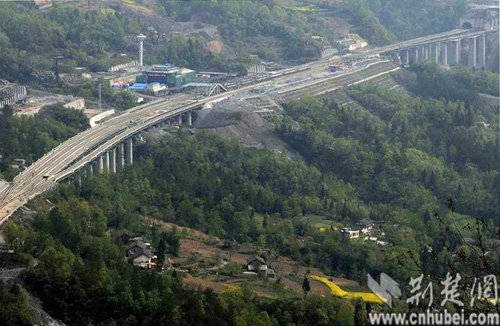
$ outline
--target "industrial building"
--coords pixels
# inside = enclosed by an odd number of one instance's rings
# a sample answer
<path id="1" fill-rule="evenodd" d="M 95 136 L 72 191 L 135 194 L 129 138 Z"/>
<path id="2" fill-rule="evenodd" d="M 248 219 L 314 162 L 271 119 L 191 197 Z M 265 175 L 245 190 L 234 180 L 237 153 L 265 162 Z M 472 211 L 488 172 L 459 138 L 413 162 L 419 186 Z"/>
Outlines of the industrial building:
<path id="1" fill-rule="evenodd" d="M 142 83 L 136 83 L 129 87 L 130 90 L 135 91 L 139 93 L 150 94 L 156 96 L 165 96 L 167 95 L 169 91 L 167 87 L 163 84 L 161 84 L 156 82 L 154 83 L 148 83 L 150 84 Z"/>
<path id="2" fill-rule="evenodd" d="M 167 65 L 163 65 L 161 66 L 154 66 L 149 70 L 145 72 L 146 79 L 146 83 L 156 83 L 165 84 L 167 87 L 179 89 L 184 85 L 193 81 L 196 80 L 196 71 L 185 68 L 174 67 Z M 139 77 L 137 81 L 139 82 Z"/>

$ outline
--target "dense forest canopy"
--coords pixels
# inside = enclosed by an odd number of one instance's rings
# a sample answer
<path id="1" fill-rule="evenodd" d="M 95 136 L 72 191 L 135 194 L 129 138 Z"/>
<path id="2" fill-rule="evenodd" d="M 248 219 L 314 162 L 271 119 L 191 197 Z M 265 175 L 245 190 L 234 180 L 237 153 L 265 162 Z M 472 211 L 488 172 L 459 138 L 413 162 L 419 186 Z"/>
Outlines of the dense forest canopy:
<path id="1" fill-rule="evenodd" d="M 305 32 L 315 32 L 308 23 L 308 18 L 301 13 L 282 6 L 275 1 L 258 1 L 254 0 L 242 1 L 223 0 L 215 1 L 192 1 L 160 0 L 168 16 L 177 20 L 183 21 L 197 19 L 202 22 L 215 25 L 224 40 L 237 49 L 252 54 L 257 54 L 264 59 L 277 61 L 288 60 L 311 60 L 320 57 L 320 44 L 311 39 Z M 251 53 L 247 52 L 251 49 Z"/>
<path id="2" fill-rule="evenodd" d="M 29 204 L 29 213 L 15 216 L 1 228 L 7 251 L 0 252 L 0 267 L 24 266 L 19 285 L 0 282 L 0 325 L 33 325 L 36 316 L 29 296 L 39 297 L 46 312 L 70 326 L 162 325 L 279 326 L 315 325 L 352 326 L 367 325 L 365 303 L 307 293 L 312 289 L 306 275 L 302 283 L 303 295 L 273 299 L 253 294 L 245 284 L 217 291 L 189 286 L 179 271 L 156 269 L 145 271 L 123 261 L 127 246 L 111 238 L 112 231 L 123 230 L 140 236 L 157 248 L 157 264 L 178 255 L 188 232 L 177 232 L 177 226 L 193 228 L 229 247 L 240 244 L 298 262 L 304 268 L 317 268 L 330 277 L 345 278 L 366 286 L 367 274 L 387 273 L 401 284 L 422 273 L 440 279 L 450 271 L 459 271 L 466 279 L 480 276 L 498 266 L 500 209 L 499 122 L 497 108 L 484 104 L 483 94 L 499 96 L 498 74 L 454 66 L 446 70 L 426 61 L 390 75 L 405 88 L 401 91 L 368 82 L 339 90 L 353 101 L 338 106 L 334 93 L 321 97 L 305 95 L 299 100 L 284 104 L 283 118 L 270 128 L 299 155 L 242 146 L 237 140 L 177 127 L 147 134 L 134 149 L 134 164 L 111 174 L 92 175 L 80 182 L 64 183 Z M 157 0 L 159 13 L 176 21 L 215 25 L 222 39 L 239 60 L 233 62 L 226 53 L 213 54 L 202 38 L 178 34 L 150 41 L 147 62 L 170 62 L 195 69 L 245 72 L 245 66 L 255 62 L 250 53 L 270 61 L 300 62 L 318 58 L 323 46 L 310 35 L 328 33 L 311 18 L 315 12 L 347 18 L 357 32 L 375 46 L 454 28 L 468 1 L 354 0 L 337 1 L 309 0 L 315 10 L 291 8 L 285 0 L 213 0 L 201 1 Z M 43 11 L 31 11 L 28 4 L 1 3 L 0 8 L 0 77 L 30 83 L 40 71 L 53 69 L 55 56 L 64 55 L 63 70 L 82 65 L 94 71 L 105 70 L 119 53 L 137 53 L 135 35 L 148 26 L 118 10 L 85 9 L 62 5 Z M 85 114 L 57 104 L 45 107 L 35 116 L 18 116 L 6 105 L 0 114 L 0 178 L 11 179 L 14 175 L 10 162 L 15 158 L 25 158 L 29 164 L 59 144 L 89 126 Z M 342 237 L 340 229 L 357 225 L 362 219 L 372 219 L 384 243 Z M 124 110 L 136 104 L 128 92 L 113 92 L 109 85 L 102 85 L 103 102 Z M 57 91 L 72 93 L 94 101 L 97 97 L 96 81 L 85 81 L 77 85 L 58 85 Z M 176 224 L 170 229 L 157 228 L 152 221 Z M 315 227 L 310 220 L 317 217 L 329 227 Z M 393 311 L 407 311 L 409 306 L 400 303 Z M 411 293 L 404 288 L 402 303 Z"/>
<path id="3" fill-rule="evenodd" d="M 423 96 L 437 97 L 435 93 L 441 91 L 439 99 L 412 97 L 372 85 L 353 88 L 348 93 L 362 105 L 353 107 L 337 107 L 334 103 L 314 98 L 306 98 L 285 107 L 291 117 L 300 123 L 301 128 L 296 128 L 293 123 L 285 122 L 279 127 L 279 132 L 312 163 L 322 170 L 335 173 L 339 178 L 358 187 L 360 195 L 365 201 L 387 204 L 391 203 L 414 210 L 420 209 L 423 204 L 445 204 L 450 196 L 456 198 L 460 204 L 458 209 L 465 214 L 479 214 L 494 221 L 499 215 L 497 184 L 499 179 L 497 154 L 500 149 L 496 127 L 484 127 L 483 123 L 494 121 L 495 114 L 491 108 L 481 103 L 477 97 L 478 91 L 493 92 L 499 79 L 489 78 L 488 73 L 473 73 L 457 68 L 447 72 L 434 66 L 423 67 L 416 70 L 427 69 L 425 73 L 418 73 L 410 83 L 415 90 L 420 91 Z M 474 87 L 470 86 L 473 80 L 485 80 L 474 83 Z M 471 197 L 471 190 L 477 195 Z M 466 89 L 470 92 L 459 92 Z"/>
<path id="4" fill-rule="evenodd" d="M 53 70 L 55 63 L 55 57 L 63 55 L 64 59 L 60 62 L 62 69 L 78 66 L 86 67 L 93 71 L 107 70 L 106 60 L 111 52 L 116 53 L 130 52 L 131 46 L 134 53 L 136 47 L 133 39 L 129 35 L 135 35 L 141 31 L 143 27 L 136 20 L 132 20 L 122 16 L 117 11 L 113 14 L 99 11 L 83 11 L 76 8 L 64 7 L 58 7 L 45 11 L 36 11 L 15 3 L 2 2 L 0 6 L 0 51 L 2 55 L 0 59 L 0 70 L 4 79 L 26 82 L 34 79 L 38 71 Z"/>
<path id="5" fill-rule="evenodd" d="M 468 0 L 454 0 L 450 1 L 422 0 L 417 1 L 411 0 L 361 0 L 360 3 L 364 3 L 376 16 L 382 25 L 400 40 L 404 40 L 426 35 L 447 31 L 456 28 L 459 20 L 465 14 Z M 349 0 L 346 2 L 357 2 Z"/>
<path id="6" fill-rule="evenodd" d="M 498 74 L 486 70 L 480 71 L 474 71 L 468 68 L 454 66 L 449 70 L 443 69 L 435 63 L 429 62 L 425 62 L 413 65 L 410 69 L 414 74 L 409 73 L 405 70 L 400 71 L 396 77 L 401 83 L 417 94 L 438 99 L 443 98 L 453 101 L 458 101 L 470 103 L 478 103 L 479 97 L 481 93 L 496 96 L 500 95 L 500 90 Z"/>
<path id="7" fill-rule="evenodd" d="M 443 162 L 416 149 L 398 148 L 407 153 L 407 160 L 393 157 L 391 161 L 393 172 L 377 178 L 382 182 L 407 184 L 405 189 L 393 188 L 394 196 L 418 196 L 410 206 L 404 199 L 380 205 L 377 198 L 364 198 L 363 185 L 354 179 L 350 185 L 340 179 L 345 175 L 313 162 L 319 169 L 268 151 L 244 148 L 233 141 L 202 133 L 194 135 L 180 131 L 155 142 L 150 141 L 138 147 L 138 163 L 115 174 L 88 178 L 80 187 L 76 184 L 62 185 L 49 195 L 50 201 L 41 201 L 35 206 L 37 211 L 33 228 L 9 223 L 3 232 L 8 243 L 27 263 L 36 257 L 38 263 L 25 274 L 25 281 L 31 291 L 43 300 L 45 309 L 69 325 L 134 325 L 154 321 L 161 325 L 238 325 L 248 323 L 263 325 L 307 325 L 315 319 L 319 325 L 359 325 L 363 320 L 363 304 L 310 295 L 303 300 L 265 300 L 255 297 L 245 288 L 228 288 L 218 295 L 210 290 L 193 290 L 183 284 L 182 277 L 176 273 L 158 274 L 140 271 L 123 262 L 123 249 L 105 235 L 108 228 L 125 228 L 142 235 L 157 247 L 162 239 L 167 239 L 169 253 L 176 255 L 176 240 L 180 235 L 174 231 L 154 231 L 141 217 L 145 216 L 189 226 L 223 238 L 258 244 L 299 260 L 305 265 L 321 267 L 328 275 L 343 275 L 363 283 L 367 272 L 375 274 L 388 270 L 396 280 L 408 280 L 420 267 L 424 273 L 431 271 L 437 276 L 445 274 L 447 270 L 441 261 L 464 263 L 453 254 L 458 250 L 464 250 L 464 246 L 456 236 L 444 229 L 448 227 L 428 212 L 439 212 L 446 221 L 449 217 L 433 197 L 435 188 L 441 187 L 441 179 L 452 173 L 462 183 L 470 176 L 447 170 Z M 373 217 L 386 233 L 391 244 L 382 251 L 374 245 L 342 238 L 337 231 L 318 232 L 303 217 L 311 213 L 327 215 L 329 219 L 349 225 L 364 217 Z M 300 106 L 307 104 L 313 114 L 320 109 L 329 110 L 326 102 L 307 99 L 293 104 L 288 110 L 295 117 Z M 432 185 L 418 181 L 420 166 L 441 173 Z M 399 136 L 382 144 L 387 154 L 401 146 Z M 16 318 L 32 318 L 28 310 L 12 315 Z M 463 264 L 460 272 L 475 274 L 473 267 Z M 23 295 L 16 289 L 10 289 L 18 298 L 19 306 L 23 304 Z M 475 183 L 481 177 L 485 182 L 490 178 L 475 171 Z M 378 90 L 356 89 L 372 97 Z M 467 260 L 477 260 L 475 253 L 466 251 Z M 486 214 L 486 209 L 470 211 L 475 216 Z M 484 242 L 487 246 L 493 234 L 485 234 Z M 480 191 L 491 192 L 484 182 Z M 434 249 L 432 255 L 425 250 L 426 246 Z M 482 196 L 480 205 L 489 205 Z M 296 235 L 308 240 L 300 243 Z M 462 198 L 457 198 L 457 205 L 461 206 Z"/>
<path id="8" fill-rule="evenodd" d="M 25 281 L 33 293 L 43 300 L 45 308 L 54 316 L 71 325 L 84 325 L 90 323 L 101 325 L 135 325 L 154 321 L 162 325 L 245 325 L 252 322 L 261 325 L 291 324 L 304 325 L 315 319 L 321 325 L 353 325 L 355 303 L 344 302 L 332 297 L 322 298 L 311 294 L 304 300 L 287 301 L 283 300 L 270 301 L 256 298 L 244 288 L 229 288 L 218 295 L 209 290 L 192 290 L 183 285 L 182 277 L 174 272 L 163 275 L 141 271 L 124 263 L 122 249 L 104 234 L 108 227 L 123 227 L 143 235 L 157 247 L 166 232 L 170 250 L 177 236 L 170 231 L 155 232 L 140 217 L 147 216 L 191 226 L 228 239 L 235 238 L 241 241 L 257 241 L 299 258 L 303 253 L 297 248 L 296 229 L 307 230 L 297 217 L 306 212 L 336 211 L 335 206 L 350 197 L 355 201 L 355 195 L 347 194 L 348 188 L 342 182 L 322 175 L 319 171 L 265 150 L 244 149 L 235 142 L 229 142 L 218 137 L 202 134 L 195 136 L 182 132 L 170 136 L 155 144 L 147 143 L 139 147 L 139 163 L 114 175 L 106 175 L 86 180 L 81 188 L 74 185 L 61 186 L 49 196 L 52 208 L 42 201 L 37 207 L 34 229 L 10 223 L 3 231 L 8 243 L 28 261 L 36 257 L 38 264 L 27 272 Z M 332 255 L 332 243 L 326 242 L 323 255 Z M 354 263 L 362 261 L 362 256 L 345 260 Z M 384 261 L 395 270 L 399 269 L 395 263 Z M 314 261 L 314 254 L 308 249 L 309 260 Z"/>
<path id="9" fill-rule="evenodd" d="M 359 32 L 362 36 L 366 38 L 372 43 L 376 45 L 381 45 L 386 44 L 395 40 L 405 40 L 446 31 L 456 28 L 459 20 L 465 13 L 467 6 L 467 0 L 455 0 L 447 2 L 432 0 L 424 0 L 420 1 L 408 0 L 347 0 L 343 2 L 342 8 L 348 14 L 351 23 Z"/>
<path id="10" fill-rule="evenodd" d="M 230 50 L 215 54 L 209 51 L 205 40 L 196 36 L 186 37 L 169 33 L 148 39 L 146 62 L 171 62 L 197 69 L 215 68 L 223 71 L 243 71 L 243 66 L 252 63 L 247 55 L 254 54 L 267 61 L 302 62 L 319 58 L 323 44 L 312 39 L 310 35 L 322 35 L 330 37 L 335 31 L 323 24 L 315 14 L 302 11 L 276 1 L 259 1 L 255 0 L 241 1 L 193 1 L 161 0 L 159 13 L 178 21 L 189 21 L 197 23 L 201 27 L 205 24 L 215 25 L 220 35 Z M 62 71 L 68 71 L 77 66 L 85 67 L 92 71 L 106 71 L 113 62 L 119 62 L 123 59 L 115 56 L 119 53 L 130 54 L 130 60 L 138 56 L 135 35 L 146 32 L 147 22 L 128 14 L 119 6 L 108 8 L 79 8 L 62 5 L 42 11 L 35 11 L 28 6 L 12 3 L 1 3 L 0 8 L 0 69 L 4 79 L 23 82 L 34 81 L 43 77 L 43 71 L 54 70 L 56 56 L 64 56 L 60 63 Z M 456 0 L 448 6 L 436 1 L 425 1 L 425 5 L 419 1 L 357 0 L 340 3 L 325 1 L 310 2 L 331 11 L 324 14 L 346 16 L 354 29 L 374 45 L 384 45 L 395 41 L 453 29 L 466 6 L 463 0 Z M 165 28 L 153 24 L 161 33 Z"/>
<path id="11" fill-rule="evenodd" d="M 92 71 L 106 71 L 113 62 L 120 62 L 115 56 L 120 53 L 131 54 L 131 59 L 137 57 L 137 48 L 135 35 L 146 32 L 147 21 L 135 18 L 121 10 L 119 6 L 111 10 L 83 9 L 63 5 L 41 11 L 36 11 L 20 4 L 10 3 L 1 3 L 0 8 L 0 50 L 2 54 L 0 61 L 1 77 L 12 81 L 28 82 L 36 80 L 43 71 L 55 69 L 55 58 L 60 55 L 65 58 L 59 62 L 61 71 L 68 71 L 77 66 L 85 67 Z M 307 19 L 302 14 L 285 10 L 277 5 L 269 7 L 257 1 L 229 1 L 209 2 L 162 1 L 166 12 L 171 17 L 181 21 L 200 13 L 205 21 L 217 26 L 222 37 L 238 52 L 239 63 L 230 61 L 226 53 L 214 54 L 208 50 L 204 41 L 194 36 L 189 38 L 168 34 L 148 39 L 147 49 L 151 54 L 145 58 L 147 62 L 163 62 L 172 61 L 196 69 L 241 70 L 240 64 L 250 62 L 244 54 L 257 54 L 268 60 L 310 60 L 320 57 L 320 45 L 305 35 Z M 257 51 L 247 52 L 249 41 Z M 271 47 L 265 44 L 268 40 L 276 45 Z"/>
<path id="12" fill-rule="evenodd" d="M 498 227 L 499 168 L 495 155 L 499 146 L 496 133 L 474 122 L 488 114 L 476 98 L 435 99 L 422 88 L 419 71 L 435 67 L 416 68 L 416 75 L 400 76 L 421 91 L 421 97 L 395 92 L 370 84 L 351 88 L 347 91 L 360 105 L 352 107 L 337 107 L 332 101 L 307 96 L 284 107 L 288 116 L 278 127 L 278 131 L 310 164 L 268 151 L 241 147 L 236 141 L 202 133 L 193 134 L 180 131 L 168 134 L 159 140 L 150 140 L 136 148 L 136 164 L 114 174 L 88 178 L 81 184 L 62 185 L 49 195 L 50 201 L 37 203 L 34 227 L 8 224 L 3 232 L 9 246 L 19 252 L 26 263 L 35 258 L 39 263 L 25 274 L 27 288 L 43 300 L 45 309 L 70 325 L 98 324 L 103 325 L 148 323 L 152 320 L 169 325 L 257 323 L 264 325 L 287 324 L 306 325 L 313 319 L 324 325 L 354 325 L 363 322 L 362 304 L 309 295 L 303 300 L 290 302 L 285 299 L 266 301 L 253 296 L 245 289 L 229 288 L 221 293 L 189 289 L 175 272 L 162 275 L 142 272 L 122 262 L 122 249 L 105 235 L 107 228 L 124 228 L 143 235 L 158 248 L 163 240 L 169 253 L 176 255 L 179 235 L 170 231 L 155 232 L 142 220 L 145 216 L 194 228 L 224 239 L 264 246 L 334 276 L 345 276 L 364 284 L 367 273 L 389 272 L 396 280 L 405 281 L 420 271 L 444 277 L 448 266 L 457 266 L 464 275 L 476 275 L 479 255 L 467 247 L 449 228 L 450 223 L 471 223 L 478 218 L 490 227 L 481 230 L 486 251 L 495 246 L 493 227 Z M 308 215 L 319 215 L 342 225 L 352 225 L 364 218 L 372 218 L 385 233 L 390 246 L 381 249 L 374 244 L 346 239 L 333 229 L 321 232 L 308 222 Z M 5 288 L 23 310 L 3 313 L 19 320 L 30 320 L 32 314 L 25 306 L 22 290 Z M 78 126 L 84 122 L 50 108 L 41 113 Z M 474 79 L 486 78 L 475 91 L 488 92 L 493 88 L 486 74 L 476 73 L 468 76 Z M 432 75 L 438 80 L 463 73 L 459 70 L 438 71 Z M 446 205 L 451 197 L 455 206 L 451 215 Z M 90 271 L 98 271 L 98 282 Z M 235 300 L 227 309 L 227 300 Z"/>
<path id="13" fill-rule="evenodd" d="M 0 175 L 4 178 L 10 179 L 14 176 L 14 172 L 10 166 L 11 160 L 17 158 L 26 159 L 28 164 L 39 158 L 62 142 L 88 127 L 88 119 L 82 111 L 66 108 L 61 104 L 54 104 L 42 108 L 39 113 L 33 116 L 19 115 L 14 115 L 12 110 L 9 106 L 5 106 L 0 114 L 0 152 L 3 156 L 3 161 L 0 165 Z"/>

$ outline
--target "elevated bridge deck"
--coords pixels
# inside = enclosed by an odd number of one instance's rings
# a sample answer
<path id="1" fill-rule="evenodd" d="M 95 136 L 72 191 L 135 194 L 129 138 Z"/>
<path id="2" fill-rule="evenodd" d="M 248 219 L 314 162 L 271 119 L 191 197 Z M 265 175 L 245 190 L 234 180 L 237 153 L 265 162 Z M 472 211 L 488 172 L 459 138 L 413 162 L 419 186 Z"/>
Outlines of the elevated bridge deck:
<path id="1" fill-rule="evenodd" d="M 170 119 L 186 114 L 211 102 L 219 101 L 239 93 L 264 87 L 272 83 L 279 86 L 276 91 L 277 97 L 283 101 L 287 101 L 299 98 L 306 93 L 321 94 L 378 77 L 401 68 L 388 60 L 375 62 L 363 67 L 355 67 L 350 71 L 331 76 L 329 73 L 319 79 L 309 78 L 308 73 L 326 70 L 330 63 L 327 59 L 315 62 L 283 70 L 251 83 L 238 86 L 234 85 L 232 89 L 224 93 L 198 99 L 186 94 L 179 94 L 167 99 L 163 99 L 148 103 L 122 112 L 100 124 L 84 131 L 66 141 L 47 153 L 15 178 L 9 186 L 0 188 L 0 224 L 6 221 L 11 214 L 30 200 L 40 194 L 52 188 L 59 182 L 66 179 L 97 159 L 102 160 L 102 155 L 111 149 L 149 128 L 153 127 Z M 359 53 L 353 56 L 366 56 L 388 52 L 402 48 L 433 41 L 444 40 L 456 37 L 468 37 L 474 33 L 486 33 L 490 31 L 474 31 L 454 30 L 449 32 L 429 36 Z M 291 83 L 292 80 L 298 80 L 298 83 Z"/>

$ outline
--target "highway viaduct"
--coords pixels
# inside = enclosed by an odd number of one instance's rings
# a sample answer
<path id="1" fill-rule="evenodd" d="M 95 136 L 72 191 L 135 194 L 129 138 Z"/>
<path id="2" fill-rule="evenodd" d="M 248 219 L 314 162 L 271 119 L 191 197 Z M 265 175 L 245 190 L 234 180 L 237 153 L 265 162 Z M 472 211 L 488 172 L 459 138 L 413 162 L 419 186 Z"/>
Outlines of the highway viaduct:
<path id="1" fill-rule="evenodd" d="M 355 60 L 362 57 L 384 54 L 391 55 L 397 59 L 403 65 L 410 64 L 430 60 L 440 65 L 445 66 L 456 64 L 463 64 L 471 68 L 482 69 L 486 68 L 486 51 L 487 37 L 498 32 L 498 25 L 496 28 L 484 30 L 457 29 L 443 33 L 418 38 L 374 49 L 372 49 L 354 54 L 350 60 Z M 467 61 L 461 62 L 463 44 L 467 49 Z"/>
<path id="2" fill-rule="evenodd" d="M 74 136 L 50 151 L 20 174 L 16 176 L 7 189 L 0 193 L 0 224 L 4 223 L 15 211 L 40 194 L 54 187 L 60 182 L 72 179 L 77 181 L 92 174 L 112 173 L 127 165 L 132 165 L 134 161 L 133 149 L 135 138 L 148 129 L 167 124 L 192 124 L 193 112 L 213 103 L 250 90 L 275 83 L 284 85 L 310 71 L 323 71 L 331 63 L 327 60 L 321 60 L 304 65 L 287 69 L 249 85 L 237 87 L 226 92 L 198 99 L 186 94 L 176 95 L 169 99 L 161 99 L 122 112 L 101 123 Z M 444 57 L 443 53 L 451 47 L 452 59 L 440 63 L 457 62 L 456 43 L 465 39 L 470 40 L 471 47 L 479 52 L 471 62 L 471 66 L 484 65 L 484 36 L 497 30 L 484 31 L 454 30 L 449 32 L 429 36 L 370 50 L 347 57 L 346 60 L 357 60 L 375 55 L 396 53 L 401 56 L 403 63 Z M 366 66 L 333 76 L 329 75 L 310 81 L 306 78 L 291 86 L 284 86 L 277 91 L 278 97 L 283 101 L 299 98 L 303 93 L 322 94 L 343 87 L 359 83 L 401 68 L 396 64 L 385 59 Z M 440 50 L 438 55 L 437 44 Z"/>

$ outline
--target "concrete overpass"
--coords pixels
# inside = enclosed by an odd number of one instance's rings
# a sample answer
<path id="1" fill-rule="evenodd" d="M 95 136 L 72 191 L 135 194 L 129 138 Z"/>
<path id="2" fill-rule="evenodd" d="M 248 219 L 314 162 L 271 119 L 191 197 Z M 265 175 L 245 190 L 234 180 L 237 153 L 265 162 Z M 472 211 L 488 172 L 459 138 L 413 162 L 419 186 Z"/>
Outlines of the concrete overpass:
<path id="1" fill-rule="evenodd" d="M 456 29 L 451 31 L 405 41 L 390 45 L 360 52 L 354 54 L 347 60 L 357 60 L 361 58 L 385 54 L 393 54 L 404 65 L 427 60 L 431 60 L 441 65 L 460 64 L 462 44 L 466 45 L 468 49 L 467 66 L 474 68 L 485 68 L 486 64 L 486 38 L 490 35 L 498 33 L 498 25 L 496 27 L 484 30 L 480 29 L 473 30 L 467 29 Z"/>
<path id="2" fill-rule="evenodd" d="M 329 66 L 329 61 L 319 61 L 306 66 L 302 66 L 276 74 L 271 78 L 258 83 L 242 87 L 216 95 L 198 99 L 186 94 L 180 94 L 168 99 L 163 99 L 152 102 L 124 111 L 101 123 L 74 136 L 47 153 L 15 178 L 7 190 L 0 194 L 0 224 L 6 221 L 10 215 L 33 198 L 57 185 L 57 183 L 67 180 L 74 180 L 78 182 L 83 178 L 92 174 L 112 173 L 134 162 L 133 148 L 137 137 L 145 130 L 166 124 L 182 124 L 191 125 L 194 111 L 201 109 L 204 105 L 222 100 L 238 93 L 246 92 L 252 89 L 268 86 L 272 82 L 281 83 L 286 85 L 288 81 L 312 70 L 323 71 Z M 320 78 L 318 82 L 304 83 L 298 88 L 283 87 L 279 95 L 283 101 L 293 99 L 304 93 L 319 94 L 327 88 L 333 88 L 359 81 L 376 74 L 387 73 L 397 66 L 386 61 L 363 67 L 347 73 L 334 76 L 327 74 L 328 78 Z"/>
<path id="3" fill-rule="evenodd" d="M 470 68 L 483 69 L 486 67 L 486 45 L 488 36 L 498 32 L 498 29 L 492 29 L 488 30 L 471 31 L 431 41 L 417 42 L 409 46 L 398 48 L 398 55 L 402 64 L 409 64 L 426 60 L 431 60 L 436 63 L 444 66 L 461 63 L 462 49 L 465 44 L 467 48 L 467 60 L 465 64 Z"/>
<path id="4" fill-rule="evenodd" d="M 168 99 L 162 99 L 124 111 L 100 124 L 78 134 L 47 153 L 15 178 L 8 188 L 0 193 L 0 224 L 4 223 L 16 210 L 38 195 L 56 186 L 58 182 L 72 179 L 78 181 L 91 174 L 113 173 L 127 165 L 132 165 L 134 161 L 133 149 L 136 137 L 145 130 L 166 124 L 192 124 L 193 112 L 213 102 L 221 101 L 233 95 L 272 84 L 279 85 L 274 93 L 280 101 L 286 101 L 298 98 L 304 93 L 321 94 L 343 87 L 359 83 L 399 69 L 399 66 L 389 61 L 374 61 L 362 67 L 354 68 L 349 72 L 332 75 L 326 72 L 329 63 L 328 59 L 286 69 L 277 73 L 238 85 L 232 85 L 227 92 L 199 99 L 186 94 L 180 94 Z M 419 48 L 441 42 L 451 42 L 458 39 L 479 37 L 491 31 L 473 31 L 455 30 L 448 32 L 421 38 L 367 51 L 352 56 L 357 58 L 397 51 L 405 51 L 411 48 Z M 310 78 L 312 72 L 320 73 L 321 77 Z"/>

